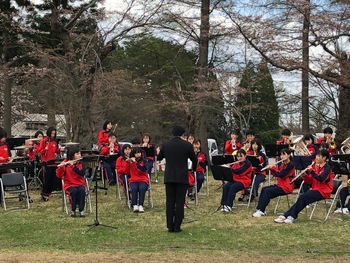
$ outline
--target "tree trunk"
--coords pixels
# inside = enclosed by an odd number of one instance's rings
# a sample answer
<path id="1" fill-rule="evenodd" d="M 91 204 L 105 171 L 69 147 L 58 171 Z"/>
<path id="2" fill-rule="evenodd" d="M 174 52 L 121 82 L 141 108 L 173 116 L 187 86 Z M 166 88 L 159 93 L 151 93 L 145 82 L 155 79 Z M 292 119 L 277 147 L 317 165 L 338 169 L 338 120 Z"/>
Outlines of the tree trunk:
<path id="1" fill-rule="evenodd" d="M 3 124 L 5 129 L 7 133 L 7 137 L 11 137 L 11 117 L 12 117 L 11 113 L 12 99 L 11 94 L 13 79 L 9 74 L 9 68 L 5 66 L 4 75 L 4 120 Z"/>
<path id="2" fill-rule="evenodd" d="M 309 63 L 309 41 L 310 19 L 310 0 L 306 0 L 307 3 L 305 9 L 303 25 L 302 40 L 302 58 L 303 62 L 302 77 L 302 92 L 301 96 L 302 104 L 302 133 L 309 133 L 310 126 L 309 128 L 309 75 L 308 71 Z"/>

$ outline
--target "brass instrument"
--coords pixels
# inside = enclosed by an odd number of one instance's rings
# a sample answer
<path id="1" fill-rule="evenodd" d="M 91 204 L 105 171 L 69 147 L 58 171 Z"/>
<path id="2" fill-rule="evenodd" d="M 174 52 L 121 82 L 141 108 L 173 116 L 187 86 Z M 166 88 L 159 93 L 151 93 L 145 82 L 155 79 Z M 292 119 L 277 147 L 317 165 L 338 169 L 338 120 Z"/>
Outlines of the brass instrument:
<path id="1" fill-rule="evenodd" d="M 287 159 L 280 159 L 282 160 L 275 162 L 277 163 L 267 165 L 260 170 L 261 171 L 263 171 L 271 167 L 272 166 L 277 164 L 286 160 Z"/>
<path id="2" fill-rule="evenodd" d="M 70 160 L 65 162 L 61 162 L 61 163 L 56 166 L 58 167 L 62 167 L 62 166 L 74 164 L 80 160 L 84 159 L 82 158 L 78 158 L 80 159 Z"/>
<path id="3" fill-rule="evenodd" d="M 295 155 L 302 156 L 311 155 L 311 154 L 308 149 L 306 145 L 303 141 L 302 139 L 303 139 L 302 137 L 300 138 L 294 143 L 295 147 L 293 148 L 295 148 L 294 153 Z"/>
<path id="4" fill-rule="evenodd" d="M 311 166 L 313 166 L 315 162 L 312 162 L 308 167 L 303 170 L 295 177 L 291 180 L 289 184 L 291 184 L 304 174 L 305 172 L 311 168 L 313 167 Z"/>
<path id="5" fill-rule="evenodd" d="M 337 146 L 334 141 L 335 136 L 335 132 L 334 134 L 333 132 L 329 141 L 328 140 L 326 141 L 328 144 L 329 149 L 336 149 L 337 147 Z"/>
<path id="6" fill-rule="evenodd" d="M 288 146 L 289 144 L 288 148 L 289 150 L 294 151 L 295 149 L 295 144 L 293 142 L 293 132 L 291 132 L 291 134 L 289 138 L 289 141 Z"/>
<path id="7" fill-rule="evenodd" d="M 350 137 L 348 137 L 348 138 L 344 140 L 341 144 L 342 145 L 340 149 L 343 154 L 350 154 Z"/>

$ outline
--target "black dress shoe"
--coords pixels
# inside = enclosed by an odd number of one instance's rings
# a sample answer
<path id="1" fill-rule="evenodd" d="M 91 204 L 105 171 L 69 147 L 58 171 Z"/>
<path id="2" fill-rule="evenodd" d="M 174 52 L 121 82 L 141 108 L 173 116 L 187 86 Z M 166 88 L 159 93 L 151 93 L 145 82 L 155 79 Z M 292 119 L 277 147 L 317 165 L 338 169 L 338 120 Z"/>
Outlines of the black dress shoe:
<path id="1" fill-rule="evenodd" d="M 168 228 L 168 232 L 174 232 L 174 229 L 172 228 Z"/>
<path id="2" fill-rule="evenodd" d="M 177 233 L 182 231 L 181 227 L 180 229 L 173 229 L 173 232 Z"/>

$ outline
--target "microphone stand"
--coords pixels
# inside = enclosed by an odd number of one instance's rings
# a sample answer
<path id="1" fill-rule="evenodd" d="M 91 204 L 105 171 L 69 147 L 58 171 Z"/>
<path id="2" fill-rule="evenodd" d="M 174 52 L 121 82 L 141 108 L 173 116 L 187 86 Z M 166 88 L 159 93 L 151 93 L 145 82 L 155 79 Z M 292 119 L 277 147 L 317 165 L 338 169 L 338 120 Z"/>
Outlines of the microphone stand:
<path id="1" fill-rule="evenodd" d="M 117 228 L 112 226 L 101 224 L 98 219 L 98 188 L 105 190 L 107 190 L 107 188 L 103 187 L 98 187 L 97 178 L 96 173 L 97 175 L 97 167 L 95 167 L 95 170 L 93 174 L 93 179 L 91 180 L 95 180 L 95 184 L 94 188 L 95 194 L 95 200 L 96 204 L 95 211 L 95 219 L 93 224 L 88 225 L 89 229 L 85 232 L 87 232 L 94 228 L 98 226 L 103 226 L 108 228 L 117 229 Z M 99 164 L 101 153 L 100 155 L 100 151 L 103 146 L 102 144 L 101 147 L 99 150 L 99 152 L 97 160 L 97 165 Z"/>

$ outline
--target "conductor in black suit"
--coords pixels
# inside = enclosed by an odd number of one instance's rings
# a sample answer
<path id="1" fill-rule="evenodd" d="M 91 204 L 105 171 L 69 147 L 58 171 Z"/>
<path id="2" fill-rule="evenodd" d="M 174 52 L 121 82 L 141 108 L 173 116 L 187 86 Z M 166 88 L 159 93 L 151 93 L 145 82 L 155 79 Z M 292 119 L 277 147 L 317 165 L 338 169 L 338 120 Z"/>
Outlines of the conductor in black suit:
<path id="1" fill-rule="evenodd" d="M 184 207 L 186 195 L 186 192 L 189 186 L 188 179 L 188 159 L 192 160 L 192 167 L 197 167 L 197 158 L 191 144 L 182 138 L 185 133 L 185 129 L 180 126 L 174 126 L 172 132 L 174 137 L 162 145 L 158 155 L 158 160 L 166 159 L 164 178 L 166 193 L 166 207 L 167 227 L 169 232 L 178 232 L 182 231 L 180 227 L 184 217 Z"/>

